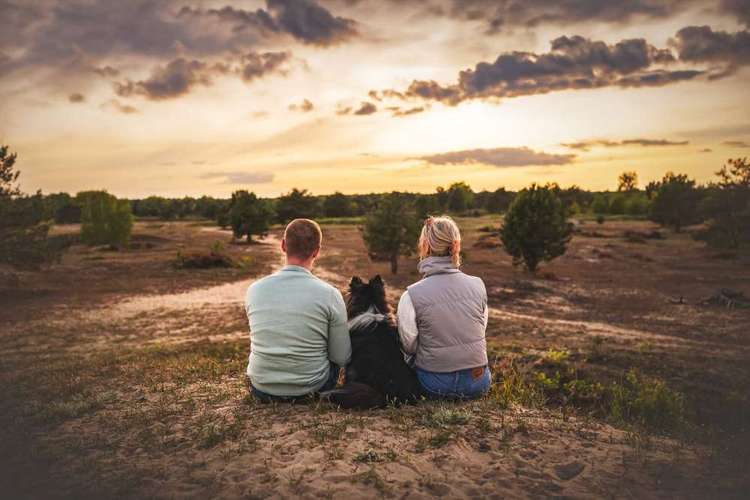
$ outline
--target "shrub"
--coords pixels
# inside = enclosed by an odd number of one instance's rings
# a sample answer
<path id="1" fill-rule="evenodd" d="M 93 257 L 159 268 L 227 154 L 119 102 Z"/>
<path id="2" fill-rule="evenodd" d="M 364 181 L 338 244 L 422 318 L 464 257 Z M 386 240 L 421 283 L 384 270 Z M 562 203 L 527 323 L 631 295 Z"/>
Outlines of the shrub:
<path id="1" fill-rule="evenodd" d="M 16 154 L 10 154 L 8 146 L 0 146 L 0 262 L 16 267 L 36 268 L 42 264 L 50 262 L 58 258 L 64 248 L 70 243 L 66 240 L 56 240 L 53 245 L 48 238 L 52 215 L 40 192 L 32 196 L 24 196 L 16 184 L 20 172 L 15 169 Z"/>
<path id="2" fill-rule="evenodd" d="M 602 194 L 597 194 L 594 198 L 591 205 L 592 212 L 595 214 L 606 214 L 609 210 L 609 204 L 606 196 Z"/>
<path id="3" fill-rule="evenodd" d="M 628 215 L 637 216 L 644 215 L 648 213 L 649 207 L 649 200 L 645 195 L 638 193 L 629 196 L 625 204 L 625 211 Z"/>
<path id="4" fill-rule="evenodd" d="M 234 237 L 239 238 L 246 237 L 248 243 L 252 241 L 252 235 L 265 235 L 269 229 L 271 221 L 273 217 L 273 209 L 268 201 L 259 198 L 253 193 L 244 190 L 240 190 L 233 193 L 227 216 L 228 222 L 232 229 Z"/>
<path id="5" fill-rule="evenodd" d="M 746 159 L 731 160 L 716 173 L 720 180 L 709 188 L 708 195 L 701 207 L 702 211 L 708 218 L 708 229 L 700 236 L 713 247 L 737 249 L 744 243 L 750 243 L 750 165 Z"/>
<path id="6" fill-rule="evenodd" d="M 509 208 L 499 235 L 506 250 L 513 258 L 514 264 L 523 263 L 528 270 L 535 271 L 540 262 L 551 260 L 565 253 L 572 231 L 572 225 L 567 220 L 567 213 L 560 200 L 553 191 L 553 186 L 539 186 L 533 183 L 530 188 L 522 190 L 514 200 Z"/>
<path id="7" fill-rule="evenodd" d="M 625 376 L 621 383 L 614 383 L 609 389 L 611 398 L 610 407 L 610 416 L 615 422 L 626 423 L 635 423 L 641 426 L 664 432 L 679 430 L 685 422 L 684 396 L 668 388 L 663 381 L 645 379 L 632 368 Z"/>
<path id="8" fill-rule="evenodd" d="M 619 194 L 615 194 L 610 197 L 608 213 L 615 215 L 621 215 L 625 214 L 626 202 L 626 196 Z"/>
<path id="9" fill-rule="evenodd" d="M 701 194 L 695 189 L 695 181 L 682 174 L 677 175 L 669 172 L 660 182 L 651 187 L 654 193 L 654 197 L 651 206 L 651 219 L 660 224 L 672 227 L 675 232 L 680 232 L 684 226 L 699 222 L 698 202 Z"/>
<path id="10" fill-rule="evenodd" d="M 363 238 L 371 257 L 376 258 L 385 257 L 390 261 L 392 274 L 396 274 L 398 270 L 398 256 L 403 255 L 409 255 L 414 252 L 420 229 L 420 223 L 416 215 L 414 208 L 407 198 L 395 192 L 382 198 L 376 210 L 367 216 L 363 230 Z"/>
<path id="11" fill-rule="evenodd" d="M 79 192 L 76 197 L 81 207 L 81 242 L 90 245 L 108 245 L 118 248 L 122 248 L 126 246 L 131 236 L 133 221 L 130 204 L 127 200 L 119 200 L 114 196 L 104 191 Z"/>

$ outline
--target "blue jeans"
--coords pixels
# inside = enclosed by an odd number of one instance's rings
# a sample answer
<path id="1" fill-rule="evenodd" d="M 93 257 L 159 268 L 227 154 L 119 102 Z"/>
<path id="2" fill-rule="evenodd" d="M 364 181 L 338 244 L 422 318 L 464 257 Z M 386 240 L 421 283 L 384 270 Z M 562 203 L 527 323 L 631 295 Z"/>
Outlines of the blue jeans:
<path id="1" fill-rule="evenodd" d="M 491 383 L 490 369 L 486 366 L 482 368 L 473 368 L 452 372 L 440 373 L 427 371 L 417 367 L 416 372 L 418 380 L 426 395 L 430 399 L 475 399 L 487 393 Z"/>
<path id="2" fill-rule="evenodd" d="M 320 389 L 312 393 L 295 396 L 279 396 L 270 394 L 262 391 L 256 388 L 250 382 L 250 391 L 252 395 L 263 403 L 278 402 L 293 402 L 306 399 L 317 394 L 317 393 L 333 389 L 337 384 L 339 372 L 339 366 L 333 363 L 330 363 L 329 372 L 329 377 Z"/>

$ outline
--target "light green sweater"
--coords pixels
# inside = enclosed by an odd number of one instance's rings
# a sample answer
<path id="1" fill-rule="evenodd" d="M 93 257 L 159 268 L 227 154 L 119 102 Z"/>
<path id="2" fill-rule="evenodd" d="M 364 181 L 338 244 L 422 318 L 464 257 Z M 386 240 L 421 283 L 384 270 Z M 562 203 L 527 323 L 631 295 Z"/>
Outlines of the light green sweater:
<path id="1" fill-rule="evenodd" d="M 251 347 L 247 373 L 254 387 L 269 394 L 280 396 L 298 396 L 316 391 L 328 380 L 330 367 L 329 361 L 341 366 L 347 365 L 351 357 L 351 348 L 345 304 L 341 294 L 336 288 L 316 277 L 304 267 L 288 265 L 278 271 L 251 284 L 247 291 L 245 303 L 251 334 Z"/>

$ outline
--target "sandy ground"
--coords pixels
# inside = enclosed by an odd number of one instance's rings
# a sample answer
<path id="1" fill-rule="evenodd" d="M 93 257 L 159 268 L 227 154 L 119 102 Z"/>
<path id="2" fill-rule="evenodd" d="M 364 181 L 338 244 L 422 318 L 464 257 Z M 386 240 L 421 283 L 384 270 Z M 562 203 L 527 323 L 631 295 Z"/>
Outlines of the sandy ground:
<path id="1" fill-rule="evenodd" d="M 492 398 L 471 403 L 431 403 L 367 412 L 346 412 L 317 403 L 290 405 L 260 405 L 247 395 L 244 377 L 248 337 L 242 302 L 247 284 L 279 266 L 278 238 L 272 234 L 263 244 L 226 247 L 236 258 L 251 257 L 251 264 L 241 270 L 176 271 L 166 268 L 177 249 L 204 248 L 227 233 L 182 224 L 140 225 L 136 232 L 155 247 L 116 255 L 77 247 L 48 275 L 22 274 L 23 292 L 11 297 L 12 309 L 3 311 L 0 341 L 3 429 L 0 437 L 5 451 L 0 486 L 12 498 L 224 498 L 479 497 L 672 498 L 741 497 L 750 483 L 746 470 L 731 463 L 735 455 L 726 455 L 725 441 L 747 436 L 736 421 L 747 409 L 748 312 L 707 310 L 697 304 L 720 283 L 747 291 L 750 276 L 743 262 L 685 258 L 698 250 L 683 240 L 631 245 L 609 237 L 576 237 L 567 256 L 546 268 L 547 278 L 531 277 L 511 268 L 499 250 L 475 246 L 481 235 L 471 220 L 466 221 L 467 271 L 484 277 L 490 293 L 491 316 L 487 342 L 496 358 L 563 348 L 587 359 L 587 369 L 604 374 L 636 366 L 669 382 L 697 400 L 726 402 L 734 397 L 736 405 L 697 411 L 690 399 L 690 416 L 708 438 L 695 440 L 617 426 L 578 410 L 553 406 L 500 405 Z M 405 259 L 399 276 L 385 275 L 387 264 L 368 262 L 356 227 L 325 227 L 326 249 L 315 274 L 343 288 L 352 274 L 386 276 L 392 301 L 416 278 L 413 260 Z M 597 231 L 618 234 L 627 223 L 611 223 Z M 598 363 L 587 350 L 594 338 L 602 353 Z M 648 269 L 634 271 L 631 254 Z M 685 304 L 673 305 L 671 298 L 686 295 Z"/>

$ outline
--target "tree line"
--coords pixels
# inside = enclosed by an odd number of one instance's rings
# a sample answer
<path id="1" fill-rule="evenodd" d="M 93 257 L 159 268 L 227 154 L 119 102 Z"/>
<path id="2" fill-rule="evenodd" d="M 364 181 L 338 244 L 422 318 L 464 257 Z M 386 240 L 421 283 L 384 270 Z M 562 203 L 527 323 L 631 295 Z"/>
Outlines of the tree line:
<path id="1" fill-rule="evenodd" d="M 47 262 L 54 259 L 68 242 L 48 237 L 52 223 L 82 223 L 81 242 L 122 248 L 127 245 L 135 217 L 174 220 L 193 218 L 214 220 L 219 226 L 231 228 L 235 237 L 248 239 L 265 234 L 274 223 L 284 224 L 295 218 L 360 218 L 364 239 L 373 258 L 390 260 L 393 272 L 397 272 L 398 256 L 412 252 L 421 221 L 430 214 L 448 213 L 469 216 L 486 213 L 505 214 L 500 234 L 505 249 L 520 263 L 533 270 L 538 263 L 562 254 L 570 237 L 569 217 L 585 213 L 595 214 L 600 222 L 608 215 L 625 215 L 648 218 L 677 232 L 689 225 L 705 222 L 704 228 L 695 235 L 715 247 L 735 249 L 750 243 L 750 167 L 746 159 L 733 159 L 721 168 L 712 182 L 701 185 L 684 174 L 667 173 L 661 180 L 649 183 L 640 190 L 636 172 L 623 172 L 618 179 L 618 190 L 613 192 L 591 192 L 574 185 L 565 189 L 554 183 L 541 186 L 535 184 L 516 193 L 501 187 L 493 191 L 474 192 L 466 182 L 457 182 L 428 194 L 401 192 L 348 195 L 339 192 L 318 197 L 303 189 L 296 189 L 274 199 L 262 198 L 247 190 L 236 190 L 229 199 L 209 197 L 119 199 L 104 191 L 87 191 L 72 195 L 65 193 L 28 195 L 21 192 L 17 183 L 16 155 L 3 145 L 0 149 L 0 262 L 15 264 Z"/>

